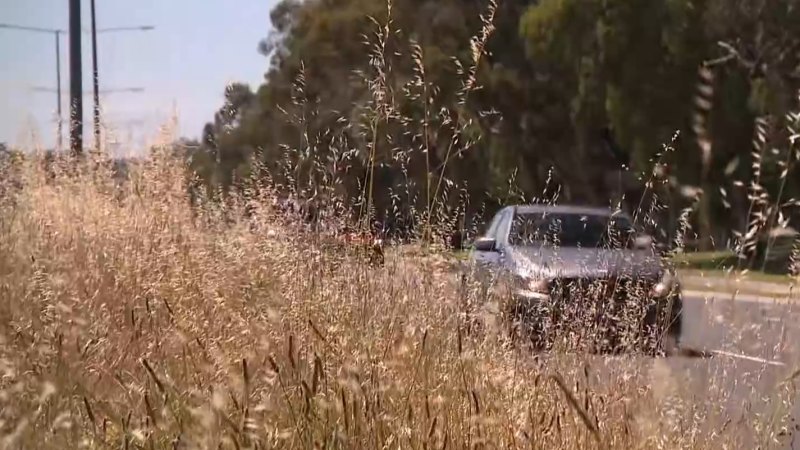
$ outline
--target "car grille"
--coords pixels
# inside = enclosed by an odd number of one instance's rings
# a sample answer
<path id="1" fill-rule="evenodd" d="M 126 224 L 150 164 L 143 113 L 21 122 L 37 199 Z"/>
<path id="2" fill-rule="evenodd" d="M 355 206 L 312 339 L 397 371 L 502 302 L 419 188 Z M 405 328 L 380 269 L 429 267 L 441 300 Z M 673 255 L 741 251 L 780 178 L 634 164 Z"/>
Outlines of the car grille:
<path id="1" fill-rule="evenodd" d="M 654 284 L 652 280 L 640 279 L 633 279 L 629 277 L 605 277 L 601 278 L 560 278 L 550 282 L 549 289 L 551 298 L 565 300 L 579 300 L 590 299 L 623 301 L 631 297 L 646 296 Z"/>

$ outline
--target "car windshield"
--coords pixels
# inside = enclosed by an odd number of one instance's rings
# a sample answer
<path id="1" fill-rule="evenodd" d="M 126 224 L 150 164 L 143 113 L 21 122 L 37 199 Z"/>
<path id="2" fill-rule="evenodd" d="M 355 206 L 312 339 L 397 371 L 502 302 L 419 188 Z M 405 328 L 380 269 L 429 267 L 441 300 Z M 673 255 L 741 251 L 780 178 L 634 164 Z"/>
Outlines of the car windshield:
<path id="1" fill-rule="evenodd" d="M 517 214 L 512 223 L 509 235 L 509 244 L 517 246 L 537 246 L 548 245 L 560 247 L 586 247 L 621 248 L 627 245 L 632 232 L 632 226 L 626 217 L 622 216 L 594 215 L 571 213 L 525 213 Z"/>

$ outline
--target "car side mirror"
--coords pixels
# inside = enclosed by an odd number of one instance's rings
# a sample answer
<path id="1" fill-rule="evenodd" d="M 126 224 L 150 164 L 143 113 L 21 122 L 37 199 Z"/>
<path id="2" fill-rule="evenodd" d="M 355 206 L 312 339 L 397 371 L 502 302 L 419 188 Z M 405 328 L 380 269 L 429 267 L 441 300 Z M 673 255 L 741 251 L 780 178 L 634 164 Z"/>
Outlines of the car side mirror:
<path id="1" fill-rule="evenodd" d="M 492 238 L 483 237 L 485 238 L 480 238 L 475 241 L 474 245 L 474 249 L 477 251 L 488 252 L 492 252 L 496 251 L 496 240 Z"/>
<path id="2" fill-rule="evenodd" d="M 633 240 L 632 247 L 637 250 L 649 250 L 653 248 L 654 240 L 652 236 L 646 235 L 636 235 Z"/>

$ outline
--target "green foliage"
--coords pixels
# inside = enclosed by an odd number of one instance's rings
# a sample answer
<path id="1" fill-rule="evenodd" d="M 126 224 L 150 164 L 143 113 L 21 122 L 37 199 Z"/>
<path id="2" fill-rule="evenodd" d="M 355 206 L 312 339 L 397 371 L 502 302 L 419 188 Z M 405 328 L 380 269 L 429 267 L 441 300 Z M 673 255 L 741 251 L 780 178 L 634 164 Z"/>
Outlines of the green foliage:
<path id="1" fill-rule="evenodd" d="M 785 138 L 785 114 L 794 107 L 800 80 L 800 9 L 790 0 L 507 0 L 498 5 L 493 17 L 494 28 L 476 65 L 472 45 L 481 35 L 489 5 L 467 0 L 401 0 L 387 5 L 384 0 L 284 0 L 272 11 L 273 32 L 259 46 L 259 51 L 271 59 L 272 67 L 255 93 L 243 85 L 228 86 L 224 104 L 203 133 L 203 142 L 216 184 L 229 185 L 244 177 L 255 157 L 275 181 L 305 196 L 342 195 L 353 208 L 366 201 L 380 214 L 411 215 L 434 204 L 433 195 L 451 207 L 466 195 L 475 214 L 480 205 L 507 201 L 509 178 L 525 199 L 540 195 L 548 185 L 561 184 L 560 200 L 607 204 L 616 194 L 619 165 L 627 159 L 635 172 L 649 174 L 656 159 L 668 165 L 672 186 L 660 196 L 676 196 L 668 202 L 677 208 L 687 206 L 677 193 L 681 185 L 702 186 L 707 197 L 704 208 L 713 222 L 740 229 L 747 225 L 748 192 L 732 183 L 753 176 L 751 153 L 755 118 L 769 116 L 768 146 Z M 716 77 L 709 122 L 713 164 L 707 178 L 702 177 L 700 151 L 692 130 L 699 67 L 707 63 Z M 782 184 L 780 173 L 765 171 L 765 191 L 789 197 L 800 191 L 797 179 Z M 625 192 L 634 208 L 644 188 L 643 183 Z M 665 143 L 673 148 L 663 155 Z"/>

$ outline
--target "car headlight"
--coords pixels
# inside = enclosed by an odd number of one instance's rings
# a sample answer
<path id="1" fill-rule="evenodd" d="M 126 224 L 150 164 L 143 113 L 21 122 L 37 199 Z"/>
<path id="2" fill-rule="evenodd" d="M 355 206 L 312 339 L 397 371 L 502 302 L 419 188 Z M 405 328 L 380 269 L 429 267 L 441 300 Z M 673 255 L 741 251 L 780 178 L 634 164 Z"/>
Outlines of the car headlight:
<path id="1" fill-rule="evenodd" d="M 512 277 L 512 294 L 516 299 L 543 300 L 549 298 L 549 284 L 547 279 L 537 277 L 527 276 L 520 274 L 514 274 Z"/>
<path id="2" fill-rule="evenodd" d="M 521 296 L 527 298 L 544 298 L 548 296 L 549 292 L 549 273 L 546 266 L 539 264 L 532 264 L 528 261 L 521 258 L 514 258 L 512 267 L 509 268 L 510 282 L 510 287 L 515 296 Z"/>
<path id="3" fill-rule="evenodd" d="M 540 279 L 532 277 L 520 275 L 514 275 L 514 284 L 515 288 L 520 289 L 543 293 L 548 291 L 548 281 L 545 279 Z"/>
<path id="4" fill-rule="evenodd" d="M 651 296 L 658 298 L 663 298 L 668 296 L 673 290 L 675 286 L 676 278 L 674 273 L 670 270 L 665 270 L 660 280 L 654 286 L 651 291 Z"/>

